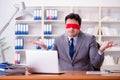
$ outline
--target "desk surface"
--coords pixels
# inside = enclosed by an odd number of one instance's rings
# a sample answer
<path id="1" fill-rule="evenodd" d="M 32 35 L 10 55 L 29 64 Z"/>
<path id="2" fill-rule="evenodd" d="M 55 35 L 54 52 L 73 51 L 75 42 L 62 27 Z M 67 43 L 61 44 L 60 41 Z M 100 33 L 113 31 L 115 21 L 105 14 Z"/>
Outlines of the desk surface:
<path id="1" fill-rule="evenodd" d="M 20 80 L 18 79 L 25 80 L 30 80 L 28 79 L 33 80 L 39 79 L 40 80 L 46 80 L 44 79 L 49 80 L 51 80 L 49 79 L 53 80 L 57 79 L 55 80 L 79 80 L 77 79 L 84 80 L 89 79 L 90 80 L 94 80 L 92 79 L 96 80 L 100 79 L 98 80 L 104 80 L 102 79 L 107 80 L 120 80 L 120 73 L 112 73 L 98 74 L 86 74 L 86 71 L 65 71 L 65 73 L 63 74 L 33 74 L 19 75 L 14 75 L 4 76 L 0 76 L 0 80 L 3 79 L 1 80 L 6 79 L 11 79 L 11 80 L 15 79 Z"/>

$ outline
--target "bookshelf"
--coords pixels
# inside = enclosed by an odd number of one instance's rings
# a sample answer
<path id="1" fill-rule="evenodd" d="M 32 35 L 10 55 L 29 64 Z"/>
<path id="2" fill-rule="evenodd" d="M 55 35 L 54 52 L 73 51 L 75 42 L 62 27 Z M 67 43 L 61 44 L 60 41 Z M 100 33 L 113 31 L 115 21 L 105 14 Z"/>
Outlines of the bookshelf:
<path id="1" fill-rule="evenodd" d="M 21 56 L 20 58 L 20 62 L 23 63 L 25 63 L 25 54 L 24 54 L 27 49 L 31 49 L 36 50 L 40 48 L 40 47 L 37 46 L 32 44 L 27 41 L 29 39 L 37 39 L 41 40 L 45 42 L 48 47 L 49 48 L 50 48 L 54 41 L 54 37 L 60 35 L 65 32 L 65 24 L 64 19 L 67 14 L 71 12 L 73 12 L 77 13 L 81 16 L 82 20 L 82 25 L 81 30 L 84 32 L 95 35 L 97 40 L 100 44 L 103 42 L 110 40 L 112 40 L 119 44 L 118 45 L 117 47 L 109 48 L 110 49 L 106 50 L 106 53 L 119 53 L 120 51 L 120 27 L 119 29 L 120 23 L 120 15 L 119 17 L 120 11 L 120 7 L 118 6 L 81 6 L 33 6 L 31 7 L 27 7 L 27 9 L 30 13 L 34 15 L 35 16 L 31 19 L 21 20 L 17 20 L 15 24 L 15 25 L 18 24 L 24 25 L 25 23 L 28 27 L 28 31 L 27 34 L 15 34 L 16 38 L 15 39 L 15 47 L 17 42 L 16 39 L 22 39 L 22 44 L 21 42 L 18 44 L 21 44 L 23 48 L 21 49 L 15 49 L 15 52 Z M 46 43 L 51 43 L 49 44 Z M 15 55 L 17 56 L 16 53 Z"/>
<path id="2" fill-rule="evenodd" d="M 120 40 L 119 42 L 120 36 L 120 27 L 119 29 L 120 23 L 120 15 L 119 17 L 120 11 L 120 7 L 116 6 L 111 6 L 107 7 L 103 6 L 105 7 L 101 7 L 101 32 L 102 32 L 101 36 L 102 34 L 101 39 L 102 43 L 103 41 L 112 40 L 117 43 L 118 43 L 118 45 L 107 50 L 110 52 L 111 51 L 120 51 Z"/>

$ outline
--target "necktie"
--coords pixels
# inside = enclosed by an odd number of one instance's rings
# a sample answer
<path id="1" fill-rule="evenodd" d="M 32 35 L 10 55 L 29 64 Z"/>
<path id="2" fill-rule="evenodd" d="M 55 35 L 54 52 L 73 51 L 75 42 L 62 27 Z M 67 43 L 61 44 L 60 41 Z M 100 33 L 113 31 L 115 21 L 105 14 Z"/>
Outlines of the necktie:
<path id="1" fill-rule="evenodd" d="M 72 37 L 70 40 L 69 52 L 71 59 L 73 58 L 74 50 L 74 42 L 73 44 L 74 39 Z"/>

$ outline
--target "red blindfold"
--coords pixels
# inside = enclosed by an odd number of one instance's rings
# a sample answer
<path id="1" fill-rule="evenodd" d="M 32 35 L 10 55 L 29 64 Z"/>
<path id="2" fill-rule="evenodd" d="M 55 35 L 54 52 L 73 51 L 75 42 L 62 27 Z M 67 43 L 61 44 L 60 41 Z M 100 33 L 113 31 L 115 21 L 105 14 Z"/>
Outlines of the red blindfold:
<path id="1" fill-rule="evenodd" d="M 81 26 L 77 24 L 66 24 L 66 28 L 71 28 L 80 30 L 80 28 Z"/>

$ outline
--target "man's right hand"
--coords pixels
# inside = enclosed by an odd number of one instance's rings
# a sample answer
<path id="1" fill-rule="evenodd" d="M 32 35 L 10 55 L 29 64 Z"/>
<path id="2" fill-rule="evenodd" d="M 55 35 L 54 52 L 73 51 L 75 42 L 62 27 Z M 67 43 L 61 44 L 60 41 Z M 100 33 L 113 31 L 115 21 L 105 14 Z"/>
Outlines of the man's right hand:
<path id="1" fill-rule="evenodd" d="M 118 45 L 119 44 L 112 42 L 114 41 L 108 41 L 104 43 L 103 43 L 100 48 L 99 50 L 102 52 L 108 48 Z"/>

